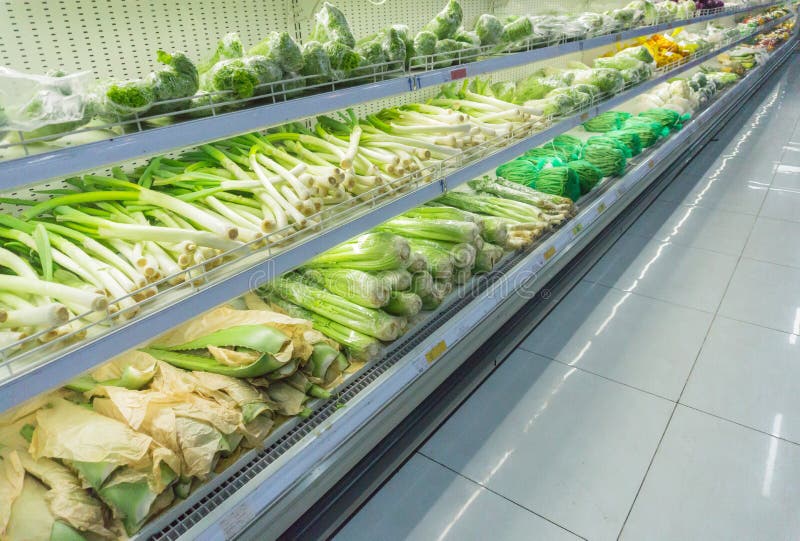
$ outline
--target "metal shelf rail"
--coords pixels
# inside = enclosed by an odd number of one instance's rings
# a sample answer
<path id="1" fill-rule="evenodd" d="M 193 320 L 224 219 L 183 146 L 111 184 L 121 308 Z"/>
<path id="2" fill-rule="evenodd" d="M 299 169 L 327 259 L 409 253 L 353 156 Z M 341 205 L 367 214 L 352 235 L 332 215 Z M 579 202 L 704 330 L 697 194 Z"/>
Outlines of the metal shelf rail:
<path id="1" fill-rule="evenodd" d="M 135 539 L 174 540 L 183 537 L 202 540 L 239 538 L 248 539 L 276 538 L 359 460 L 448 376 L 531 297 L 573 258 L 661 174 L 690 147 L 705 136 L 756 87 L 789 58 L 798 41 L 794 37 L 772 54 L 769 62 L 752 70 L 740 83 L 725 92 L 679 132 L 640 159 L 627 174 L 605 190 L 574 218 L 569 227 L 561 228 L 528 253 L 509 260 L 499 273 L 493 273 L 483 288 L 474 295 L 461 297 L 444 306 L 407 338 L 406 343 L 346 382 L 338 397 L 347 404 L 342 408 L 330 402 L 315 411 L 311 417 L 269 437 L 265 449 L 250 451 L 227 471 L 211 480 L 188 499 L 148 525 Z"/>
<path id="2" fill-rule="evenodd" d="M 271 279 L 300 265 L 313 254 L 322 252 L 394 216 L 436 198 L 447 190 L 463 184 L 576 126 L 593 116 L 609 110 L 681 72 L 692 68 L 749 39 L 751 35 L 728 42 L 720 48 L 697 55 L 686 62 L 661 72 L 655 77 L 571 117 L 560 119 L 546 130 L 522 137 L 519 141 L 493 152 L 470 164 L 445 163 L 440 178 L 377 207 L 369 207 L 349 220 L 333 224 L 315 236 L 271 257 L 253 261 L 258 255 L 234 261 L 227 266 L 214 269 L 216 279 L 202 285 L 187 284 L 184 289 L 157 295 L 151 299 L 153 306 L 127 322 L 115 321 L 93 337 L 74 344 L 48 344 L 7 359 L 0 350 L 0 411 L 5 410 L 78 375 L 117 355 L 140 345 L 161 332 L 265 283 Z M 788 19 L 790 14 L 760 27 L 757 33 L 764 32 Z"/>
<path id="3" fill-rule="evenodd" d="M 611 34 L 587 38 L 519 52 L 505 54 L 453 67 L 403 74 L 368 83 L 288 100 L 281 96 L 276 102 L 122 135 L 110 139 L 29 155 L 0 162 L 0 191 L 7 191 L 51 179 L 63 177 L 121 162 L 145 157 L 207 142 L 363 103 L 368 95 L 370 101 L 406 93 L 456 79 L 505 69 L 557 57 L 570 53 L 607 45 L 673 28 L 731 16 L 783 4 L 782 0 L 700 11 L 692 18 L 635 28 Z M 139 121 L 129 122 L 125 124 L 140 125 Z"/>

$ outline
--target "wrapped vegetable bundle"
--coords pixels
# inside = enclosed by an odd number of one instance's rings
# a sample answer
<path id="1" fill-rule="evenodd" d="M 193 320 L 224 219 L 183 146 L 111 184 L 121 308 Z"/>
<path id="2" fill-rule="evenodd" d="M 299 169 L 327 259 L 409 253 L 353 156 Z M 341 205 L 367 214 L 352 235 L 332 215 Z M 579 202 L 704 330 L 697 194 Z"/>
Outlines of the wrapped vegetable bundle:
<path id="1" fill-rule="evenodd" d="M 484 14 L 479 17 L 475 27 L 475 30 L 480 40 L 481 45 L 490 45 L 499 43 L 503 37 L 504 29 L 503 23 L 496 17 L 490 14 Z"/>
<path id="2" fill-rule="evenodd" d="M 549 145 L 557 149 L 569 160 L 571 160 L 579 158 L 583 147 L 583 142 L 579 139 L 573 136 L 566 134 L 561 134 L 553 139 Z"/>
<path id="3" fill-rule="evenodd" d="M 315 25 L 312 31 L 310 39 L 322 43 L 333 42 L 337 42 L 351 48 L 355 47 L 356 42 L 354 38 L 348 22 L 344 14 L 337 8 L 328 2 L 324 2 L 323 7 L 315 14 Z"/>
<path id="4" fill-rule="evenodd" d="M 506 24 L 503 28 L 500 40 L 502 44 L 510 45 L 524 40 L 530 37 L 533 33 L 533 26 L 530 19 L 524 16 L 516 19 Z"/>
<path id="5" fill-rule="evenodd" d="M 312 84 L 317 84 L 332 80 L 334 75 L 329 56 L 321 43 L 316 41 L 310 41 L 305 43 L 302 50 L 303 62 L 303 66 L 300 73 L 305 76 L 310 76 L 309 82 Z"/>
<path id="6" fill-rule="evenodd" d="M 617 111 L 606 111 L 583 123 L 583 127 L 586 131 L 595 132 L 605 132 L 620 129 L 625 121 L 632 116 L 628 113 Z"/>
<path id="7" fill-rule="evenodd" d="M 542 146 L 531 149 L 527 151 L 523 154 L 524 158 L 534 163 L 539 170 L 552 166 L 561 166 L 573 156 L 562 147 L 550 144 L 547 144 Z"/>
<path id="8" fill-rule="evenodd" d="M 414 50 L 414 59 L 411 64 L 412 66 L 425 65 L 427 62 L 427 58 L 435 54 L 436 53 L 437 37 L 433 32 L 425 31 L 421 31 L 415 36 L 413 44 Z"/>
<path id="9" fill-rule="evenodd" d="M 581 194 L 579 181 L 575 171 L 568 167 L 560 166 L 542 169 L 531 187 L 541 192 L 567 197 L 573 201 L 577 201 Z"/>
<path id="10" fill-rule="evenodd" d="M 406 240 L 390 233 L 380 232 L 372 232 L 361 235 L 343 243 L 306 262 L 305 266 L 309 268 L 336 267 L 345 266 L 349 268 L 366 271 L 380 271 L 406 268 L 409 258 L 410 250 Z"/>
<path id="11" fill-rule="evenodd" d="M 653 145 L 662 137 L 668 135 L 669 129 L 663 127 L 659 122 L 652 122 L 640 117 L 633 117 L 623 122 L 622 130 L 634 130 L 638 135 L 643 148 L 648 148 Z"/>
<path id="12" fill-rule="evenodd" d="M 407 291 L 411 286 L 411 273 L 404 269 L 398 269 L 396 270 L 382 271 L 372 274 L 389 287 L 391 291 Z"/>
<path id="13" fill-rule="evenodd" d="M 680 113 L 669 109 L 661 108 L 655 108 L 648 111 L 643 112 L 638 115 L 639 117 L 653 122 L 657 122 L 666 128 L 678 130 L 682 128 L 682 123 L 687 118 L 682 117 Z"/>
<path id="14" fill-rule="evenodd" d="M 621 141 L 629 149 L 631 157 L 639 155 L 642 150 L 642 144 L 637 132 L 632 130 L 620 129 L 622 130 L 613 130 L 604 133 L 603 137 L 609 137 Z M 588 140 L 591 142 L 592 138 Z"/>
<path id="15" fill-rule="evenodd" d="M 366 308 L 320 288 L 305 283 L 299 278 L 291 275 L 275 279 L 267 287 L 268 291 L 304 308 L 369 336 L 385 341 L 392 341 L 398 338 L 405 326 L 405 321 L 375 309 Z"/>
<path id="16" fill-rule="evenodd" d="M 495 172 L 497 176 L 513 182 L 525 185 L 531 185 L 535 180 L 538 173 L 538 168 L 530 161 L 526 159 L 517 158 L 498 167 Z"/>
<path id="17" fill-rule="evenodd" d="M 575 160 L 567 163 L 567 167 L 575 171 L 579 181 L 581 195 L 585 195 L 596 185 L 603 179 L 603 172 L 591 163 L 585 160 Z"/>
<path id="18" fill-rule="evenodd" d="M 385 305 L 389 300 L 391 289 L 386 283 L 379 278 L 359 270 L 336 268 L 324 268 L 320 269 L 310 269 L 305 272 L 304 276 L 322 286 L 329 291 L 357 304 L 369 308 L 379 308 Z"/>
<path id="19" fill-rule="evenodd" d="M 423 31 L 428 31 L 434 34 L 438 40 L 442 40 L 454 37 L 459 27 L 462 25 L 463 13 L 460 3 L 456 0 L 448 0 L 447 5 L 437 14 L 435 18 L 425 25 Z"/>
<path id="20" fill-rule="evenodd" d="M 421 239 L 415 238 L 410 238 L 409 243 L 413 251 L 420 254 L 422 258 L 426 261 L 426 271 L 431 274 L 434 278 L 441 279 L 448 279 L 452 276 L 454 268 L 454 260 L 446 249 L 434 243 L 427 242 Z"/>
<path id="21" fill-rule="evenodd" d="M 604 177 L 620 175 L 624 173 L 627 163 L 626 153 L 615 145 L 607 144 L 587 144 L 584 149 L 583 154 L 583 159 L 589 162 L 602 171 Z"/>
<path id="22" fill-rule="evenodd" d="M 486 273 L 491 271 L 494 267 L 503 257 L 503 250 L 500 246 L 486 242 L 477 252 L 474 266 L 472 270 L 476 274 Z"/>
<path id="23" fill-rule="evenodd" d="M 423 304 L 421 298 L 415 293 L 407 291 L 395 291 L 391 293 L 389 302 L 384 308 L 385 311 L 392 315 L 406 317 L 410 318 L 419 313 L 422 309 Z"/>
<path id="24" fill-rule="evenodd" d="M 161 50 L 157 50 L 157 61 L 162 64 L 161 68 L 151 73 L 148 79 L 152 83 L 154 101 L 158 102 L 183 98 L 188 98 L 185 100 L 156 105 L 149 110 L 149 114 L 162 114 L 187 108 L 190 103 L 190 98 L 196 94 L 199 88 L 199 76 L 197 68 L 185 54 L 179 52 L 171 54 Z"/>
<path id="25" fill-rule="evenodd" d="M 574 208 L 573 201 L 567 198 L 543 193 L 527 186 L 508 181 L 502 178 L 492 179 L 485 177 L 470 181 L 469 186 L 478 192 L 482 192 L 506 199 L 519 202 L 550 212 L 557 213 L 574 214 Z M 486 222 L 484 218 L 484 228 L 486 228 Z M 503 242 L 495 242 L 501 244 Z"/>
<path id="26" fill-rule="evenodd" d="M 247 56 L 264 56 L 269 60 L 278 64 L 285 73 L 298 73 L 303 67 L 303 54 L 301 49 L 290 35 L 286 32 L 271 32 L 267 37 L 247 51 Z"/>
<path id="27" fill-rule="evenodd" d="M 480 228 L 475 222 L 467 221 L 444 220 L 436 219 L 419 220 L 401 217 L 392 219 L 378 226 L 377 229 L 409 238 L 414 238 L 430 240 L 436 240 L 454 243 L 473 243 L 479 238 Z"/>

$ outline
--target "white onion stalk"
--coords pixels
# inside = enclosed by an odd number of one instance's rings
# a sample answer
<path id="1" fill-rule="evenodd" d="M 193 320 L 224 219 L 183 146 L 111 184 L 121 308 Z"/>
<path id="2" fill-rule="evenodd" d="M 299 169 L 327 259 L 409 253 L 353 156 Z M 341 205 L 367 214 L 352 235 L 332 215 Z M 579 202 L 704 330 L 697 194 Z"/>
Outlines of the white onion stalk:
<path id="1" fill-rule="evenodd" d="M 0 275 L 0 289 L 21 293 L 37 295 L 45 295 L 61 301 L 66 304 L 73 303 L 84 308 L 84 311 L 104 311 L 108 306 L 106 296 L 84 290 L 56 283 L 16 276 Z"/>
<path id="2" fill-rule="evenodd" d="M 69 311 L 63 304 L 57 303 L 51 303 L 22 309 L 12 310 L 5 313 L 6 316 L 4 321 L 0 321 L 0 328 L 10 329 L 24 327 L 44 328 L 65 324 L 69 319 L 70 315 Z"/>

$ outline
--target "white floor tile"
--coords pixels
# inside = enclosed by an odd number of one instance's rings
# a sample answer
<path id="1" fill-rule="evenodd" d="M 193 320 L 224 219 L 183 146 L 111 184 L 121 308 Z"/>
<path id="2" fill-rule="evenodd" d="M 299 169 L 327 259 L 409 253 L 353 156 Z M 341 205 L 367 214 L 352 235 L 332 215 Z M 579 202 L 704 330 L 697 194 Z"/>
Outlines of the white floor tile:
<path id="1" fill-rule="evenodd" d="M 719 311 L 720 315 L 791 333 L 800 334 L 800 269 L 743 258 L 737 267 Z"/>
<path id="2" fill-rule="evenodd" d="M 613 539 L 617 536 L 673 408 L 670 402 L 518 349 L 430 439 L 421 452 L 577 534 L 592 539 Z"/>
<path id="3" fill-rule="evenodd" d="M 662 242 L 669 242 L 736 255 L 741 254 L 755 219 L 752 215 L 722 211 L 700 207 L 679 205 L 675 203 L 657 200 L 650 206 L 628 231 L 628 233 L 649 237 Z"/>
<path id="4" fill-rule="evenodd" d="M 714 323 L 693 371 L 681 401 L 685 404 L 794 442 L 800 442 L 800 396 L 797 392 L 797 383 L 800 379 L 800 336 L 780 332 L 718 316 Z"/>
<path id="5" fill-rule="evenodd" d="M 739 213 L 757 214 L 765 197 L 773 174 L 765 175 L 757 179 L 740 177 L 729 174 L 725 176 L 704 178 L 697 187 L 682 200 L 684 204 Z"/>
<path id="6" fill-rule="evenodd" d="M 423 456 L 416 454 L 369 501 L 334 538 L 338 541 L 451 540 L 463 541 L 492 539 L 505 540 L 525 539 L 558 540 L 578 540 L 576 536 L 466 479 Z"/>
<path id="7" fill-rule="evenodd" d="M 624 237 L 613 246 L 588 273 L 587 280 L 669 302 L 713 313 L 718 306 L 737 261 L 737 257 L 720 253 L 668 243 L 653 241 L 632 235 Z"/>
<path id="8" fill-rule="evenodd" d="M 678 406 L 621 536 L 622 540 L 679 540 L 683 541 L 778 540 L 799 539 L 800 532 L 800 447 L 682 406 Z"/>
<path id="9" fill-rule="evenodd" d="M 713 316 L 708 313 L 677 306 L 631 293 L 626 293 L 597 284 L 580 282 L 520 346 L 526 350 L 549 357 L 672 400 L 678 399 L 701 346 Z"/>
<path id="10" fill-rule="evenodd" d="M 777 167 L 771 187 L 793 190 L 800 190 L 800 164 L 796 165 L 792 165 L 785 163 L 781 163 Z M 800 145 L 797 149 L 800 150 Z"/>
<path id="11" fill-rule="evenodd" d="M 800 222 L 800 189 L 794 188 L 771 188 L 767 195 L 760 213 L 760 216 L 777 219 Z"/>
<path id="12" fill-rule="evenodd" d="M 756 222 L 743 254 L 745 257 L 778 264 L 792 266 L 800 268 L 800 222 L 791 222 L 759 217 Z"/>

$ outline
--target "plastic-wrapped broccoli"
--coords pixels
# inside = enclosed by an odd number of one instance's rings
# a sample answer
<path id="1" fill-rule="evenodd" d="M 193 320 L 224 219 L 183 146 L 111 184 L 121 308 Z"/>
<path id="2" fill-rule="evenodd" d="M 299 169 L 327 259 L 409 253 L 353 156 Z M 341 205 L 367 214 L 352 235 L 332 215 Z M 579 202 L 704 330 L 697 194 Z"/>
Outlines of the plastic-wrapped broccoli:
<path id="1" fill-rule="evenodd" d="M 198 70 L 201 74 L 208 71 L 221 60 L 240 58 L 244 56 L 243 46 L 237 33 L 233 32 L 226 35 L 218 42 L 216 51 L 205 61 L 198 66 Z"/>
<path id="2" fill-rule="evenodd" d="M 341 11 L 330 3 L 325 2 L 323 6 L 315 16 L 316 22 L 313 30 L 311 34 L 311 40 L 317 41 L 321 43 L 332 41 L 340 42 L 349 47 L 355 47 L 356 42 L 350 28 L 347 19 Z"/>
<path id="3" fill-rule="evenodd" d="M 153 88 L 155 102 L 182 98 L 190 98 L 196 94 L 199 88 L 199 77 L 197 69 L 190 59 L 183 53 L 170 54 L 162 50 L 157 50 L 157 59 L 164 67 L 150 74 L 149 79 Z M 183 109 L 189 105 L 190 99 L 164 104 L 158 104 L 148 111 L 152 114 L 162 114 Z"/>
<path id="4" fill-rule="evenodd" d="M 277 63 L 264 56 L 257 55 L 243 59 L 245 65 L 256 77 L 258 81 L 258 87 L 254 90 L 254 95 L 260 95 L 270 93 L 272 89 L 267 85 L 280 81 L 283 77 L 283 71 Z"/>
<path id="5" fill-rule="evenodd" d="M 333 72 L 330 60 L 322 44 L 316 41 L 310 41 L 304 44 L 302 53 L 304 62 L 302 67 L 301 74 L 305 76 L 314 76 L 308 81 L 312 84 L 318 84 L 322 82 L 329 81 L 333 78 Z"/>
<path id="6" fill-rule="evenodd" d="M 476 32 L 472 31 L 465 31 L 462 27 L 456 34 L 454 38 L 456 40 L 467 44 L 472 48 L 477 48 L 481 47 L 482 43 L 481 39 Z"/>
<path id="7" fill-rule="evenodd" d="M 382 64 L 386 62 L 386 57 L 381 40 L 377 39 L 371 39 L 359 43 L 357 46 L 356 51 L 362 58 L 362 66 L 372 66 L 378 64 Z M 372 71 L 376 68 L 367 68 L 367 71 Z"/>
<path id="8" fill-rule="evenodd" d="M 572 100 L 574 109 L 582 109 L 591 105 L 592 99 L 592 95 L 588 93 L 579 90 L 573 87 L 569 87 L 567 88 L 561 88 L 555 89 L 548 94 L 546 98 L 551 98 L 560 95 L 566 95 Z"/>
<path id="9" fill-rule="evenodd" d="M 330 60 L 331 66 L 335 73 L 339 76 L 346 76 L 356 69 L 361 62 L 361 56 L 351 48 L 341 42 L 331 41 L 323 45 L 324 49 Z"/>
<path id="10" fill-rule="evenodd" d="M 483 14 L 478 20 L 475 27 L 475 31 L 479 38 L 482 45 L 489 45 L 499 43 L 502 38 L 504 27 L 503 23 L 496 17 L 490 14 Z"/>
<path id="11" fill-rule="evenodd" d="M 427 31 L 421 31 L 416 36 L 414 40 L 414 49 L 416 57 L 420 57 L 415 64 L 425 64 L 425 57 L 435 54 L 437 39 L 434 33 Z"/>
<path id="12" fill-rule="evenodd" d="M 437 41 L 435 51 L 435 58 L 434 67 L 437 68 L 450 66 L 455 62 L 463 60 L 462 55 L 471 47 L 463 42 L 457 41 L 453 39 L 445 39 Z"/>
<path id="13" fill-rule="evenodd" d="M 462 23 L 463 13 L 461 6 L 457 0 L 449 0 L 447 4 L 444 8 L 433 20 L 426 24 L 423 30 L 433 32 L 439 40 L 452 38 Z"/>
<path id="14" fill-rule="evenodd" d="M 558 78 L 545 76 L 541 73 L 536 73 L 518 82 L 516 86 L 514 103 L 522 103 L 531 100 L 537 100 L 543 98 L 555 89 L 568 86 L 565 82 Z"/>
<path id="15" fill-rule="evenodd" d="M 532 100 L 524 102 L 525 107 L 533 110 L 534 114 L 541 116 L 558 116 L 569 112 L 573 110 L 575 106 L 574 100 L 569 95 L 563 94 L 558 94 L 545 98 L 536 100 Z"/>
<path id="16" fill-rule="evenodd" d="M 117 116 L 128 116 L 146 111 L 152 104 L 155 98 L 152 84 L 145 80 L 137 79 L 122 82 L 112 83 L 105 89 L 106 106 L 103 115 L 112 117 Z"/>
<path id="17" fill-rule="evenodd" d="M 201 88 L 208 92 L 229 91 L 233 94 L 224 94 L 213 97 L 214 101 L 229 101 L 233 99 L 245 99 L 254 95 L 256 86 L 259 82 L 258 78 L 252 69 L 248 67 L 243 59 L 231 59 L 218 62 L 207 72 L 201 76 Z"/>
<path id="18" fill-rule="evenodd" d="M 602 92 L 608 94 L 615 94 L 620 92 L 624 88 L 625 82 L 623 77 L 619 70 L 608 68 L 598 68 L 590 70 L 590 74 L 587 83 L 596 86 Z"/>
<path id="19" fill-rule="evenodd" d="M 299 72 L 303 67 L 304 62 L 302 50 L 287 32 L 271 32 L 266 38 L 248 50 L 248 56 L 265 56 L 270 60 L 277 63 L 284 72 Z"/>
<path id="20" fill-rule="evenodd" d="M 505 25 L 501 37 L 501 42 L 505 44 L 512 44 L 526 39 L 533 34 L 533 26 L 530 20 L 526 17 L 520 17 L 515 20 Z"/>
<path id="21" fill-rule="evenodd" d="M 406 62 L 409 62 L 411 58 L 415 55 L 414 45 L 414 41 L 412 38 L 409 27 L 407 25 L 399 24 L 395 24 L 391 26 L 398 34 L 403 41 L 405 45 L 406 51 L 406 57 L 405 55 Z"/>
<path id="22" fill-rule="evenodd" d="M 404 63 L 406 59 L 406 44 L 400 32 L 394 27 L 390 27 L 384 31 L 383 35 L 382 44 L 385 56 L 389 62 L 397 62 Z"/>

